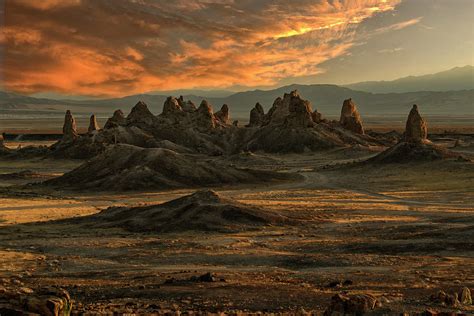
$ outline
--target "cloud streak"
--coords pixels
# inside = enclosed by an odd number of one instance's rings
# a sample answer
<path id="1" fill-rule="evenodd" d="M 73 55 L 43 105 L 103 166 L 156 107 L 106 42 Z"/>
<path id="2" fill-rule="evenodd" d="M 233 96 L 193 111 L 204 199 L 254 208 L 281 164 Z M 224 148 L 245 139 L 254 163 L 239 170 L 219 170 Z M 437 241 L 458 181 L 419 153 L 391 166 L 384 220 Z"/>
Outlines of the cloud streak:
<path id="1" fill-rule="evenodd" d="M 0 41 L 5 48 L 4 71 L 4 86 L 9 90 L 25 93 L 50 91 L 71 94 L 102 96 L 115 96 L 157 90 L 206 87 L 223 88 L 235 85 L 254 86 L 273 85 L 286 78 L 318 74 L 321 63 L 344 54 L 353 46 L 357 27 L 360 23 L 378 13 L 393 10 L 400 0 L 293 0 L 179 0 L 173 1 L 151 0 L 6 0 L 5 26 L 1 32 Z M 395 30 L 416 23 L 408 21 L 404 24 L 388 26 Z"/>

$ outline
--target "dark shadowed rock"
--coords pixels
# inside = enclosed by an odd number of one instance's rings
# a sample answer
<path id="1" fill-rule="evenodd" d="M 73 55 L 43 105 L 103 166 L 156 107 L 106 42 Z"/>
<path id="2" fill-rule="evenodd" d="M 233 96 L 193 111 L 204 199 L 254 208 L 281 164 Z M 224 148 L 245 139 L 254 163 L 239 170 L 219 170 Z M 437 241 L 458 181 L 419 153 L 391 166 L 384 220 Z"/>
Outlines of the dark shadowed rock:
<path id="1" fill-rule="evenodd" d="M 46 181 L 45 185 L 59 186 L 63 188 L 82 189 L 82 190 L 97 189 L 108 191 L 137 190 L 146 190 L 181 187 L 211 186 L 227 184 L 268 182 L 275 180 L 295 179 L 294 175 L 275 172 L 236 168 L 228 164 L 203 160 L 196 160 L 195 157 L 179 154 L 171 150 L 160 148 L 142 148 L 129 145 L 115 145 L 77 168 L 57 178 Z"/>
<path id="2" fill-rule="evenodd" d="M 91 115 L 88 129 L 88 133 L 91 134 L 95 132 L 100 130 L 100 128 L 97 121 L 96 116 L 94 113 L 93 115 Z"/>
<path id="3" fill-rule="evenodd" d="M 125 126 L 126 124 L 126 119 L 123 112 L 119 109 L 114 112 L 112 117 L 108 119 L 104 126 L 104 129 L 109 129 L 114 128 L 120 126 Z"/>
<path id="4" fill-rule="evenodd" d="M 261 104 L 260 103 L 256 103 L 255 107 L 250 111 L 250 117 L 248 126 L 251 127 L 261 126 L 264 122 L 265 115 L 264 110 Z"/>
<path id="5" fill-rule="evenodd" d="M 361 119 L 355 103 L 350 98 L 344 101 L 342 109 L 339 123 L 345 128 L 355 133 L 360 134 L 364 134 L 364 130 L 363 128 Z"/>
<path id="6" fill-rule="evenodd" d="M 64 142 L 68 142 L 76 140 L 79 136 L 77 129 L 76 123 L 74 118 L 72 115 L 70 110 L 66 110 L 65 118 L 63 128 L 63 134 L 62 141 Z"/>
<path id="7" fill-rule="evenodd" d="M 405 141 L 410 142 L 425 142 L 427 139 L 427 125 L 425 121 L 419 113 L 417 105 L 413 105 L 413 107 L 408 116 L 406 124 L 405 137 Z"/>
<path id="8" fill-rule="evenodd" d="M 214 114 L 215 118 L 221 123 L 227 125 L 231 124 L 230 123 L 230 120 L 229 109 L 227 105 L 228 104 L 224 104 L 219 111 Z"/>
<path id="9" fill-rule="evenodd" d="M 201 190 L 192 194 L 161 204 L 142 207 L 111 207 L 98 214 L 79 219 L 80 222 L 87 222 L 96 227 L 121 227 L 131 231 L 144 232 L 144 231 L 166 233 L 164 232 L 203 231 L 228 232 L 255 229 L 261 226 L 281 224 L 290 222 L 287 218 L 277 213 L 248 205 L 226 198 L 211 190 Z"/>
<path id="10" fill-rule="evenodd" d="M 322 114 L 317 111 L 317 108 L 312 114 L 312 119 L 314 123 L 320 123 L 322 120 Z"/>
<path id="11" fill-rule="evenodd" d="M 183 96 L 181 96 L 178 98 L 178 102 L 184 112 L 189 112 L 191 113 L 197 110 L 197 108 L 193 102 L 191 100 L 185 101 Z"/>

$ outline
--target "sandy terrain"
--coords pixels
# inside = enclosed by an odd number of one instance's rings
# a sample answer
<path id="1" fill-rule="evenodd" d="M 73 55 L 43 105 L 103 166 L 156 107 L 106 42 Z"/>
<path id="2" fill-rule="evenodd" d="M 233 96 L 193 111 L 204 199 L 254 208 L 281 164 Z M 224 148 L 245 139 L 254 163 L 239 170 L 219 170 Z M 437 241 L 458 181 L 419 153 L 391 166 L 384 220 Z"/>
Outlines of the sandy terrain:
<path id="1" fill-rule="evenodd" d="M 300 219 L 299 225 L 268 226 L 258 230 L 235 233 L 133 233 L 120 229 L 95 229 L 54 220 L 93 214 L 109 206 L 127 205 L 132 206 L 162 203 L 195 191 L 179 190 L 127 194 L 62 192 L 43 189 L 18 189 L 5 187 L 29 182 L 33 179 L 2 180 L 0 204 L 0 283 L 18 282 L 32 288 L 42 285 L 59 285 L 68 290 L 74 300 L 74 312 L 137 312 L 148 315 L 153 312 L 194 310 L 219 311 L 307 311 L 322 312 L 328 305 L 332 296 L 343 291 L 375 294 L 383 304 L 378 311 L 390 313 L 425 311 L 429 306 L 441 310 L 474 313 L 474 306 L 453 308 L 436 305 L 428 298 L 439 290 L 459 291 L 463 286 L 474 288 L 474 166 L 471 162 L 443 161 L 426 164 L 329 168 L 324 166 L 345 163 L 370 156 L 373 152 L 339 149 L 319 153 L 300 155 L 275 155 L 263 169 L 283 169 L 297 172 L 304 176 L 304 181 L 273 185 L 215 188 L 222 196 Z M 53 177 L 77 166 L 78 161 L 35 160 L 18 162 L 0 161 L 0 175 L 29 169 L 40 174 L 36 181 Z M 195 282 L 188 279 L 209 272 L 216 274 L 217 282 Z M 340 286 L 328 285 L 339 280 L 351 280 Z"/>

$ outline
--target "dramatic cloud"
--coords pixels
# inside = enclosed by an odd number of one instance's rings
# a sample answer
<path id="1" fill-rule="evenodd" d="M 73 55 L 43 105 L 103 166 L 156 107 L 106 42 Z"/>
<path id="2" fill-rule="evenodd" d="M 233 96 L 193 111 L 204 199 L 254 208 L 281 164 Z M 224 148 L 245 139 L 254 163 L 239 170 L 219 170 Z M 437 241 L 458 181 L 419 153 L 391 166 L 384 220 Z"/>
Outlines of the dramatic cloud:
<path id="1" fill-rule="evenodd" d="M 201 87 L 227 87 L 235 85 L 255 86 L 272 85 L 286 78 L 318 74 L 321 63 L 344 54 L 353 46 L 358 24 L 378 13 L 392 10 L 401 0 L 171 0 L 6 0 L 5 26 L 1 33 L 0 40 L 5 49 L 3 70 L 5 87 L 10 90 L 25 93 L 51 91 L 69 94 L 98 95 L 114 96 L 154 90 Z M 414 20 L 387 27 L 396 30 L 419 22 Z"/>

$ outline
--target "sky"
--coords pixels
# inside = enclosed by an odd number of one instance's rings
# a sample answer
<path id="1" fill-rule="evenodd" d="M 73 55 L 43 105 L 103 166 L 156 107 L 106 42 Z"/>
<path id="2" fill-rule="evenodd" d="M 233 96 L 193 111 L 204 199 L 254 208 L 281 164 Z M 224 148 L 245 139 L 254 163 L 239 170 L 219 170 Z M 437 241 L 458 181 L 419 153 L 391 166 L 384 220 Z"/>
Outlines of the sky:
<path id="1" fill-rule="evenodd" d="M 73 96 L 115 97 L 153 91 L 183 89 L 214 89 L 241 90 L 275 87 L 295 83 L 307 84 L 318 83 L 345 84 L 370 80 L 390 80 L 409 75 L 428 74 L 474 63 L 474 0 L 157 0 L 0 0 L 0 81 L 4 90 L 33 95 L 48 93 Z"/>

